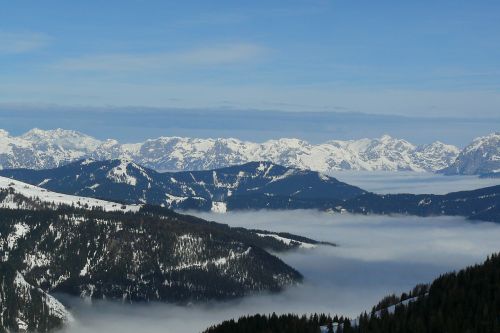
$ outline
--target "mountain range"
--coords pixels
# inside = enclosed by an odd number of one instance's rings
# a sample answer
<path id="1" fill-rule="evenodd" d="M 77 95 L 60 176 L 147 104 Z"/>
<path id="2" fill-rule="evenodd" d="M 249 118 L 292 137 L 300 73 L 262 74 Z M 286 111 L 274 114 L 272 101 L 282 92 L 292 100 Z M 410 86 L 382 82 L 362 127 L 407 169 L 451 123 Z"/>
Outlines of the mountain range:
<path id="1" fill-rule="evenodd" d="M 0 212 L 2 219 L 0 226 L 0 307 L 1 331 L 15 331 L 36 330 L 44 332 L 60 327 L 72 319 L 70 312 L 48 292 L 60 292 L 96 299 L 103 298 L 127 301 L 169 301 L 180 302 L 238 297 L 263 290 L 278 291 L 289 285 L 300 282 L 303 276 L 266 250 L 285 251 L 299 247 L 310 248 L 324 243 L 295 235 L 237 228 L 177 213 L 159 206 L 121 204 L 95 199 L 57 193 L 8 178 L 0 177 Z M 445 195 L 413 195 L 407 194 L 381 195 L 365 192 L 345 200 L 332 210 L 364 214 L 461 215 L 474 219 L 500 222 L 500 186 L 477 190 L 452 193 Z M 269 174 L 277 166 L 261 163 L 256 167 Z"/>
<path id="2" fill-rule="evenodd" d="M 55 169 L 39 170 L 22 169 L 0 170 L 0 174 L 5 182 L 14 179 L 57 192 L 84 197 L 99 198 L 124 203 L 123 210 L 134 210 L 140 204 L 158 205 L 172 209 L 222 212 L 238 210 L 283 209 L 317 209 L 325 211 L 344 212 L 359 214 L 399 214 L 423 216 L 462 216 L 474 220 L 500 222 L 500 185 L 468 191 L 453 192 L 444 195 L 422 194 L 376 194 L 342 182 L 318 172 L 285 167 L 267 162 L 252 162 L 242 165 L 206 171 L 171 172 L 161 173 L 140 166 L 128 160 L 118 159 L 105 161 L 82 160 Z M 95 205 L 82 200 L 80 204 Z"/>
<path id="3" fill-rule="evenodd" d="M 147 140 L 140 143 L 124 144 L 112 139 L 103 141 L 75 131 L 59 129 L 53 130 L 33 129 L 20 136 L 11 136 L 5 131 L 0 131 L 0 168 L 22 168 L 43 169 L 57 167 L 73 161 L 85 158 L 100 160 L 127 158 L 145 167 L 160 171 L 208 170 L 255 161 L 269 161 L 281 165 L 326 172 L 338 170 L 435 171 L 448 167 L 454 162 L 460 151 L 457 147 L 439 142 L 417 146 L 405 140 L 394 138 L 387 135 L 374 139 L 364 139 L 343 141 L 333 140 L 320 144 L 312 144 L 302 140 L 285 138 L 258 143 L 229 138 L 207 139 L 198 138 L 162 137 Z"/>
<path id="4" fill-rule="evenodd" d="M 51 330 L 62 326 L 72 319 L 70 312 L 49 293 L 60 292 L 95 299 L 116 299 L 129 302 L 150 301 L 188 302 L 239 297 L 262 291 L 279 291 L 302 280 L 301 274 L 267 251 L 279 252 L 297 248 L 311 248 L 321 244 L 334 245 L 291 234 L 236 228 L 173 212 L 167 208 L 212 210 L 219 212 L 241 209 L 287 209 L 308 208 L 364 214 L 398 214 L 423 216 L 452 215 L 464 216 L 470 219 L 500 222 L 500 186 L 440 195 L 389 194 L 381 195 L 368 192 L 315 171 L 286 167 L 267 162 L 257 162 L 206 171 L 159 172 L 143 167 L 127 158 L 100 161 L 85 159 L 51 169 L 13 169 L 0 171 L 0 259 L 0 331 Z"/>
<path id="5" fill-rule="evenodd" d="M 220 211 L 239 209 L 264 209 L 312 208 L 321 209 L 330 208 L 343 201 L 366 193 L 362 189 L 347 184 L 319 172 L 285 167 L 268 162 L 251 162 L 246 164 L 213 170 L 202 171 L 169 172 L 161 173 L 141 166 L 127 159 L 121 159 L 98 161 L 88 159 L 71 163 L 57 168 L 41 170 L 21 169 L 0 170 L 0 176 L 12 178 L 56 192 L 87 197 L 99 198 L 131 204 L 145 203 L 175 209 L 190 209 Z"/>

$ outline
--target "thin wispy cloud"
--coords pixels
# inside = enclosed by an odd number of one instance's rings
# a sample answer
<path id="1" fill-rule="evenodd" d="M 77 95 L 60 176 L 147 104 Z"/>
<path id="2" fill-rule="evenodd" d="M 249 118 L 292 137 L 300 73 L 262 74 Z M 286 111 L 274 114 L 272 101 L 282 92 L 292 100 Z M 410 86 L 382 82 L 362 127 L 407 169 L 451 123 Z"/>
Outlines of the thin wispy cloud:
<path id="1" fill-rule="evenodd" d="M 122 53 L 91 55 L 65 59 L 53 66 L 58 69 L 72 71 L 102 71 L 109 72 L 124 71 L 165 70 L 177 68 L 180 66 L 218 66 L 246 62 L 254 60 L 262 56 L 267 50 L 263 47 L 255 44 L 247 43 L 238 43 L 236 44 L 228 44 L 199 48 L 183 51 L 156 53 Z"/>
<path id="2" fill-rule="evenodd" d="M 51 39 L 49 35 L 43 33 L 35 32 L 16 32 L 0 31 L 0 54 L 17 54 L 29 52 L 42 48 L 46 46 L 50 43 Z"/>

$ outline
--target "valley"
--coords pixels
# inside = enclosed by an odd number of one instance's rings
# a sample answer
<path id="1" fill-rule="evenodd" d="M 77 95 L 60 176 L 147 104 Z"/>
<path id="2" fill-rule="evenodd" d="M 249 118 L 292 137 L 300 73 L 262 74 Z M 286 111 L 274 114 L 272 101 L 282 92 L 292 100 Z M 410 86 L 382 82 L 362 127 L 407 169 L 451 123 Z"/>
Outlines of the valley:
<path id="1" fill-rule="evenodd" d="M 241 300 L 192 305 L 187 308 L 169 304 L 128 305 L 97 301 L 93 306 L 74 298 L 68 299 L 78 320 L 68 332 L 85 333 L 104 330 L 132 333 L 144 328 L 149 332 L 200 332 L 210 326 L 231 318 L 237 318 L 243 315 L 281 313 L 301 313 L 319 312 L 343 314 L 353 317 L 377 304 L 384 296 L 394 293 L 398 294 L 410 290 L 414 285 L 431 281 L 443 273 L 481 262 L 490 254 L 499 250 L 497 239 L 500 235 L 500 227 L 491 223 L 472 224 L 459 218 L 427 218 L 336 215 L 307 211 L 283 212 L 236 212 L 224 214 L 200 213 L 200 217 L 240 227 L 263 229 L 274 231 L 285 229 L 311 238 L 321 236 L 323 240 L 335 241 L 339 246 L 335 248 L 319 247 L 310 251 L 303 250 L 279 254 L 280 258 L 304 274 L 304 282 L 279 294 L 264 294 L 247 297 Z"/>
<path id="2" fill-rule="evenodd" d="M 205 302 L 217 304 L 208 317 L 191 323 L 193 332 L 200 331 L 227 318 L 255 312 L 304 313 L 312 311 L 354 315 L 370 307 L 386 294 L 404 291 L 418 283 L 432 280 L 439 274 L 469 265 L 498 250 L 496 240 L 500 233 L 500 227 L 490 223 L 471 223 L 461 217 L 445 216 L 441 217 L 381 216 L 379 211 L 354 215 L 308 209 L 276 210 L 236 210 L 223 213 L 197 209 L 187 211 L 201 219 L 179 214 L 163 208 L 142 203 L 118 203 L 81 196 L 62 194 L 0 176 L 2 187 L 1 201 L 3 221 L 2 234 L 13 235 L 1 241 L 4 260 L 28 282 L 52 292 L 72 312 L 64 318 L 68 332 L 89 332 L 93 330 L 129 330 L 141 323 L 133 313 L 142 313 L 150 322 L 150 332 L 160 331 L 166 324 L 164 317 L 170 318 L 167 326 L 173 333 L 179 320 L 192 311 L 206 313 Z M 229 184 L 234 184 L 233 175 L 241 175 L 235 193 L 257 184 L 266 190 L 296 192 L 297 187 L 306 188 L 311 185 L 333 189 L 332 195 L 345 194 L 345 189 L 354 190 L 354 197 L 347 197 L 345 203 L 375 196 L 374 207 L 381 208 L 380 199 L 396 203 L 399 195 L 375 195 L 318 174 L 285 168 L 271 164 L 256 163 L 218 171 L 196 174 L 195 179 L 201 179 L 205 190 L 210 181 L 218 180 L 208 192 L 218 190 L 227 193 Z M 60 172 L 66 170 L 79 170 L 82 184 L 86 184 L 86 177 L 101 169 L 103 178 L 90 177 L 93 181 L 107 179 L 118 185 L 132 187 L 142 184 L 142 180 L 130 182 L 130 178 L 151 180 L 151 171 L 129 162 L 119 175 L 110 179 L 106 175 L 117 175 L 113 168 L 122 166 L 120 159 L 112 162 L 80 162 L 57 169 L 43 171 L 4 170 L 27 175 L 44 186 L 50 185 L 45 173 L 51 174 L 51 179 L 75 179 L 74 174 Z M 179 262 L 162 261 L 170 243 L 179 245 Z M 86 318 L 122 316 L 133 319 L 133 323 L 124 318 L 115 326 L 103 318 L 89 323 Z M 164 178 L 179 186 L 183 177 L 181 172 Z M 251 248 L 242 244 L 247 244 L 258 252 L 243 261 L 238 258 Z M 179 268 L 177 275 L 163 275 L 169 264 Z M 283 274 L 283 279 L 271 283 L 265 274 Z M 191 280 L 196 289 L 191 289 L 175 282 Z M 167 281 L 174 283 L 170 287 L 155 285 L 154 281 Z M 127 303 L 147 300 L 149 305 L 125 305 Z M 261 272 L 246 268 L 254 264 L 265 268 Z M 64 248 L 73 248 L 79 256 L 70 256 Z M 197 275 L 216 288 L 204 287 Z M 135 264 L 124 258 L 142 258 Z M 239 277 L 245 271 L 247 281 L 241 281 Z M 93 299 L 92 306 L 86 305 L 85 299 Z M 235 297 L 245 296 L 241 301 L 231 301 Z M 108 249 L 110 242 L 114 243 L 112 252 Z M 157 244 L 150 250 L 145 244 Z M 166 227 L 169 231 L 165 234 L 159 231 Z M 266 290 L 280 293 L 265 294 Z M 45 268 L 54 273 L 43 273 Z M 234 240 L 226 243 L 227 236 Z M 64 181 L 56 184 L 72 184 Z M 162 305 L 157 301 L 169 301 Z"/>

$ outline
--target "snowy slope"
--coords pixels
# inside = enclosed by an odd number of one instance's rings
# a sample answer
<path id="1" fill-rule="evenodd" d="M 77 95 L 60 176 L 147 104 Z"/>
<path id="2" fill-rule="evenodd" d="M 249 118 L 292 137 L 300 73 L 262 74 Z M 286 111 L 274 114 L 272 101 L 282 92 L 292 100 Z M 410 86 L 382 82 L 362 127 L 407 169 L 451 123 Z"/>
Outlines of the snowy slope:
<path id="1" fill-rule="evenodd" d="M 15 193 L 20 194 L 28 198 L 36 199 L 41 202 L 46 203 L 51 203 L 69 205 L 73 205 L 76 207 L 99 207 L 106 211 L 138 211 L 141 206 L 139 205 L 124 205 L 117 203 L 85 197 L 69 195 L 49 191 L 45 189 L 5 177 L 0 177 L 0 190 L 9 190 L 9 189 Z M 0 202 L 0 208 L 23 208 L 19 203 L 14 200 L 14 195 L 10 194 Z"/>
<path id="2" fill-rule="evenodd" d="M 175 137 L 162 137 L 139 143 L 124 144 L 114 140 L 101 141 L 78 132 L 59 129 L 48 131 L 34 129 L 19 137 L 10 136 L 6 131 L 0 131 L 0 168 L 23 168 L 42 169 L 56 167 L 82 158 L 91 157 L 98 160 L 125 158 L 144 166 L 158 171 L 203 170 L 218 168 L 255 161 L 268 161 L 282 165 L 309 169 L 324 172 L 339 170 L 435 171 L 449 166 L 460 152 L 457 147 L 437 142 L 421 146 L 416 146 L 407 141 L 385 135 L 380 138 L 342 141 L 334 140 L 319 144 L 312 144 L 302 140 L 291 138 L 285 138 L 258 143 L 229 138 L 206 139 Z"/>

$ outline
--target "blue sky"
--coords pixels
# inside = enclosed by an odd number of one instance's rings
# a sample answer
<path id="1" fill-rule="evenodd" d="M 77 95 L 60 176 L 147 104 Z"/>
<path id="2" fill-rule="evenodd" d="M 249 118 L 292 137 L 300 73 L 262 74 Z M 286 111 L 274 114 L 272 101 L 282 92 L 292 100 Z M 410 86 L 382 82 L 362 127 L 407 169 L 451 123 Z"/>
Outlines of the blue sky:
<path id="1" fill-rule="evenodd" d="M 333 111 L 422 116 L 497 117 L 500 111 L 500 1 L 315 1 L 131 1 L 0 1 L 0 103 L 5 106 L 14 105 L 118 106 L 281 110 L 290 111 Z"/>

